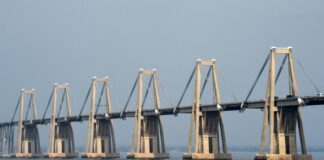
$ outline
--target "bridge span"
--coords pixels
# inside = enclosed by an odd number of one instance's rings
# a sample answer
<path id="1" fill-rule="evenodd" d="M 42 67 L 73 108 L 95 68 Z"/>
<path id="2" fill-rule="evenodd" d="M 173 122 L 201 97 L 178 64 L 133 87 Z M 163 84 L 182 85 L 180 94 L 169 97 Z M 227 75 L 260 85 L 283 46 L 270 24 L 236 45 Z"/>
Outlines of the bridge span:
<path id="1" fill-rule="evenodd" d="M 162 107 L 157 113 L 155 109 L 147 109 L 142 111 L 143 115 L 148 116 L 152 116 L 157 114 L 162 115 L 168 115 L 187 114 L 192 114 L 192 106 L 181 106 L 176 112 L 176 108 L 172 107 Z M 95 115 L 95 119 L 124 119 L 130 117 L 132 118 L 135 117 L 135 111 L 127 111 L 123 114 L 126 116 L 121 116 L 123 112 L 117 112 L 109 113 L 108 116 L 104 113 L 100 113 Z M 305 107 L 324 105 L 324 96 L 306 96 L 304 97 L 298 97 L 303 101 L 301 105 Z M 296 107 L 300 105 L 300 103 L 296 97 L 290 98 L 284 98 L 276 100 L 277 106 L 288 107 Z M 56 118 L 56 122 L 65 122 L 67 121 L 72 122 L 89 121 L 89 115 L 82 115 L 80 116 L 73 116 Z M 242 107 L 242 102 L 231 102 L 225 103 L 220 104 L 222 107 L 222 111 L 241 111 Z M 265 101 L 263 100 L 257 100 L 255 101 L 249 101 L 245 103 L 245 109 L 257 109 L 262 110 L 264 109 Z M 35 124 L 39 125 L 44 124 L 49 124 L 51 119 L 49 118 L 44 118 L 46 119 L 24 120 L 22 124 L 27 125 Z M 208 111 L 218 111 L 215 104 L 210 104 L 208 105 L 202 105 L 200 110 L 205 112 Z M 12 122 L 4 122 L 0 123 L 0 127 L 11 125 L 17 126 L 19 121 L 14 121 Z"/>
<path id="2" fill-rule="evenodd" d="M 232 160 L 232 155 L 227 150 L 226 136 L 223 118 L 223 113 L 227 111 L 238 111 L 243 112 L 247 109 L 258 109 L 263 111 L 263 119 L 261 139 L 259 153 L 255 155 L 254 160 L 312 160 L 312 155 L 308 154 L 304 133 L 300 107 L 318 106 L 324 104 L 324 97 L 313 83 L 318 93 L 316 96 L 299 96 L 295 72 L 295 61 L 291 47 L 280 48 L 272 47 L 246 98 L 241 102 L 233 102 L 225 103 L 221 102 L 216 61 L 198 59 L 177 105 L 161 107 L 156 69 L 146 70 L 140 69 L 125 106 L 122 112 L 112 112 L 109 83 L 108 77 L 93 77 L 92 82 L 80 112 L 78 115 L 73 115 L 70 108 L 70 93 L 68 84 L 54 84 L 50 98 L 42 118 L 38 117 L 35 97 L 37 92 L 33 89 L 22 89 L 12 120 L 0 123 L 0 157 L 13 158 L 74 158 L 80 156 L 75 150 L 74 136 L 72 124 L 83 121 L 88 121 L 88 132 L 86 140 L 86 148 L 80 157 L 87 158 L 120 158 L 116 147 L 113 120 L 132 117 L 134 121 L 131 146 L 126 158 L 141 159 L 166 159 L 170 157 L 164 141 L 164 130 L 161 116 L 168 115 L 190 114 L 191 117 L 187 152 L 183 154 L 183 159 L 205 159 Z M 269 66 L 265 100 L 248 100 L 267 65 Z M 276 86 L 286 63 L 288 75 L 288 96 L 284 98 L 277 98 L 276 93 Z M 49 124 L 50 132 L 47 152 L 43 153 L 40 148 L 38 125 Z M 181 106 L 181 102 L 193 78 L 195 82 L 192 106 Z M 208 105 L 201 104 L 201 98 L 208 83 L 211 83 L 213 102 Z M 135 90 L 137 90 L 136 105 L 136 111 L 126 111 Z M 153 104 L 150 109 L 143 109 L 149 93 L 153 95 Z M 284 57 L 278 69 L 276 63 L 278 54 Z M 89 106 L 89 113 L 83 115 L 83 109 Z M 208 70 L 203 79 L 202 72 L 203 67 Z M 269 138 L 269 147 L 266 151 L 266 137 Z M 46 117 L 47 110 L 51 110 L 50 117 Z M 100 111 L 98 107 L 103 107 L 104 111 Z M 18 120 L 14 120 L 17 112 Z M 146 85 L 144 79 L 149 79 Z M 98 89 L 99 84 L 103 87 Z"/>

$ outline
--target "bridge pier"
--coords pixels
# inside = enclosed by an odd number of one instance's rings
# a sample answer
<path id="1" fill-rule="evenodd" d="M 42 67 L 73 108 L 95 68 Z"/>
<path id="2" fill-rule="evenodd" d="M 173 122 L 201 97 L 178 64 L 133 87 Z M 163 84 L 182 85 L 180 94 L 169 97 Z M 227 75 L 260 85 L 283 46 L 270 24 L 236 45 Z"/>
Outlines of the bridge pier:
<path id="1" fill-rule="evenodd" d="M 135 115 L 135 122 L 133 132 L 133 136 L 131 148 L 131 152 L 127 156 L 127 158 L 142 159 L 165 159 L 169 158 L 169 154 L 167 153 L 165 148 L 163 128 L 161 118 L 158 113 L 160 106 L 160 100 L 157 83 L 156 70 L 140 70 L 137 81 L 138 83 L 138 88 L 137 107 Z M 142 111 L 152 80 L 153 84 L 155 111 L 156 115 L 143 115 Z M 142 101 L 143 95 L 143 81 L 145 75 L 150 75 L 151 77 L 148 87 L 143 100 Z"/>
<path id="2" fill-rule="evenodd" d="M 141 131 L 138 145 L 139 149 L 138 151 L 133 153 L 129 153 L 126 158 L 143 159 L 152 159 L 169 158 L 169 154 L 165 151 L 164 143 L 162 149 L 160 146 L 161 141 L 160 138 L 161 133 L 163 136 L 163 131 L 160 119 L 156 116 L 146 116 L 142 118 L 141 119 Z"/>
<path id="3" fill-rule="evenodd" d="M 2 157 L 4 149 L 4 140 L 5 138 L 4 139 L 5 131 L 4 133 L 5 129 L 4 131 L 4 126 L 0 126 L 0 157 Z"/>
<path id="4" fill-rule="evenodd" d="M 199 135 L 198 146 L 198 152 L 194 153 L 185 153 L 183 156 L 184 159 L 213 159 L 228 160 L 232 159 L 231 154 L 227 153 L 226 149 L 222 154 L 221 151 L 221 141 L 225 142 L 225 137 L 220 134 L 219 132 L 225 131 L 224 130 L 221 113 L 219 111 L 216 111 L 212 112 L 202 112 L 200 116 L 199 117 L 200 121 L 199 123 L 200 127 L 198 137 Z M 227 146 L 222 146 L 225 147 Z"/>
<path id="5" fill-rule="evenodd" d="M 260 149 L 260 153 L 255 156 L 255 160 L 311 160 L 312 156 L 307 153 L 305 140 L 302 121 L 301 114 L 299 107 L 303 103 L 302 99 L 298 98 L 298 92 L 295 71 L 294 61 L 292 52 L 292 48 L 288 47 L 289 48 L 271 48 L 270 53 L 268 58 L 270 66 L 265 103 L 263 125 L 262 132 Z M 294 106 L 286 107 L 278 106 L 275 102 L 275 87 L 282 68 L 282 67 L 288 58 L 289 87 L 289 97 L 297 98 L 299 105 Z M 285 55 L 282 65 L 277 75 L 276 74 L 276 63 L 275 58 L 277 54 L 281 54 Z M 268 127 L 269 124 L 269 136 L 270 140 L 269 144 L 270 152 L 265 154 L 266 130 Z M 298 127 L 300 139 L 301 149 L 302 154 L 298 154 L 297 149 L 297 141 L 296 126 L 298 122 Z"/>
<path id="6" fill-rule="evenodd" d="M 50 134 L 48 148 L 48 152 L 45 156 L 45 157 L 52 158 L 74 158 L 78 156 L 78 155 L 75 151 L 74 137 L 71 122 L 66 119 L 66 121 L 61 122 L 57 122 L 57 117 L 59 117 L 63 104 L 64 99 L 66 99 L 66 110 L 67 114 L 66 117 L 71 117 L 70 100 L 69 93 L 68 84 L 55 84 L 53 90 L 51 98 L 52 102 L 52 111 L 50 127 Z M 57 100 L 57 93 L 59 89 L 61 89 L 65 92 L 63 92 L 62 99 L 58 113 L 56 112 Z"/>
<path id="7" fill-rule="evenodd" d="M 116 148 L 114 130 L 112 122 L 108 115 L 111 113 L 111 108 L 110 93 L 108 77 L 100 78 L 94 77 L 92 82 L 91 89 L 91 95 L 92 93 L 90 105 L 89 124 L 87 141 L 86 152 L 82 154 L 82 158 L 119 158 L 119 153 L 116 152 Z M 103 93 L 105 93 L 105 98 L 106 104 L 104 105 L 105 109 L 105 113 L 106 119 L 96 119 L 95 115 L 97 114 L 98 108 L 100 104 Z M 96 86 L 98 82 L 102 82 L 103 86 L 99 100 L 98 104 L 96 104 Z"/>
<path id="8" fill-rule="evenodd" d="M 116 152 L 116 148 L 114 140 L 114 136 L 112 136 L 113 132 L 111 120 L 107 120 L 103 119 L 101 120 L 97 120 L 96 122 L 94 134 L 96 135 L 91 139 L 93 139 L 92 152 L 87 152 L 82 154 L 82 158 L 120 158 L 119 153 Z"/>
<path id="9" fill-rule="evenodd" d="M 43 155 L 41 152 L 40 146 L 39 135 L 38 129 L 36 125 L 25 125 L 24 128 L 21 146 L 20 145 L 21 149 L 20 152 L 15 152 L 17 153 L 13 156 L 15 157 L 20 158 L 35 158 L 42 157 Z"/>
<path id="10" fill-rule="evenodd" d="M 15 153 L 12 157 L 23 158 L 33 158 L 42 157 L 43 155 L 41 152 L 40 145 L 38 129 L 36 124 L 32 124 L 28 125 L 23 124 L 25 109 L 25 97 L 28 93 L 30 96 L 29 104 L 27 110 L 27 114 L 25 120 L 27 120 L 29 111 L 31 107 L 33 112 L 33 120 L 37 120 L 36 100 L 35 102 L 36 97 L 36 93 L 35 93 L 34 89 L 28 90 L 22 89 L 19 102 L 20 106 L 19 119 L 17 129 L 16 146 Z"/>
<path id="11" fill-rule="evenodd" d="M 72 126 L 70 122 L 66 122 L 62 123 L 58 123 L 55 127 L 55 131 L 54 144 L 49 144 L 54 147 L 54 150 L 46 155 L 46 157 L 51 158 L 74 158 L 78 156 L 77 152 L 76 154 L 75 151 L 74 140 Z"/>
<path id="12" fill-rule="evenodd" d="M 6 125 L 1 127 L 1 153 L 0 157 L 7 158 L 12 157 L 12 153 L 14 152 L 13 143 L 14 127 L 13 125 Z"/>
<path id="13" fill-rule="evenodd" d="M 219 86 L 218 85 L 216 64 L 215 60 L 206 61 L 198 60 L 196 64 L 196 81 L 195 86 L 194 99 L 192 109 L 191 122 L 191 126 L 189 132 L 189 140 L 187 153 L 184 152 L 183 159 L 212 159 L 227 160 L 231 160 L 232 158 L 231 154 L 227 152 L 225 133 L 221 109 L 220 102 Z M 200 101 L 203 90 L 201 90 L 201 66 L 209 66 L 209 72 L 206 78 L 204 82 L 203 89 L 205 86 L 208 79 L 208 75 L 212 73 L 213 86 L 214 98 L 214 103 L 216 103 L 217 111 L 213 111 L 203 112 L 200 109 Z M 192 143 L 193 137 L 195 141 L 194 144 L 194 150 L 192 150 Z"/>

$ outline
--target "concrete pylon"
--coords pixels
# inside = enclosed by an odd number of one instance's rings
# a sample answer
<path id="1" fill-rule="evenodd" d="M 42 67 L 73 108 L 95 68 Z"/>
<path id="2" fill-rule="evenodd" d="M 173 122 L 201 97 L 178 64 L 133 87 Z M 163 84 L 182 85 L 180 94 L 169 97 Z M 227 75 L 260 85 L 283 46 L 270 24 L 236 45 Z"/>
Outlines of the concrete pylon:
<path id="1" fill-rule="evenodd" d="M 32 118 L 30 121 L 32 122 L 37 119 L 36 98 L 36 94 L 34 89 L 29 90 L 23 89 L 22 89 L 19 102 L 19 117 L 17 129 L 16 141 L 16 145 L 14 157 L 21 158 L 33 158 L 42 157 L 43 155 L 41 152 L 40 146 L 39 135 L 37 125 L 33 123 L 29 124 L 23 124 L 24 120 L 28 120 L 28 114 L 30 109 L 32 109 Z M 27 96 L 30 95 L 29 103 L 28 105 L 26 118 L 24 119 L 25 107 L 25 97 Z"/>
<path id="2" fill-rule="evenodd" d="M 138 88 L 137 107 L 135 115 L 135 122 L 133 130 L 133 134 L 131 148 L 131 152 L 127 154 L 127 158 L 142 159 L 160 159 L 169 158 L 169 154 L 167 153 L 165 148 L 163 128 L 161 118 L 158 113 L 160 106 L 160 99 L 158 91 L 157 80 L 156 73 L 157 73 L 155 69 L 151 70 L 144 70 L 140 69 L 138 77 Z M 142 111 L 143 103 L 144 103 L 143 98 L 143 81 L 146 75 L 150 75 L 151 79 L 149 85 L 149 87 L 153 80 L 154 101 L 155 113 L 154 115 L 143 115 Z M 148 92 L 146 92 L 144 100 L 146 97 Z"/>
<path id="3" fill-rule="evenodd" d="M 82 158 L 119 158 L 119 153 L 116 152 L 116 148 L 114 130 L 112 122 L 108 115 L 112 112 L 111 108 L 110 93 L 108 77 L 101 78 L 93 77 L 91 88 L 91 97 L 90 108 L 89 121 L 88 134 L 87 141 L 86 152 L 82 154 Z M 95 115 L 97 114 L 98 108 L 95 107 L 101 107 L 100 103 L 102 94 L 105 94 L 104 98 L 106 104 L 104 105 L 105 109 L 105 119 L 96 119 Z M 102 93 L 97 103 L 97 96 L 97 84 L 102 82 L 103 86 L 101 93 Z"/>
<path id="4" fill-rule="evenodd" d="M 187 152 L 183 156 L 184 159 L 210 159 L 227 160 L 231 160 L 232 156 L 227 151 L 225 133 L 223 121 L 222 114 L 220 103 L 220 98 L 218 82 L 217 77 L 217 68 L 215 60 L 211 60 L 205 61 L 198 59 L 196 63 L 196 76 L 194 96 L 192 109 L 191 122 L 191 126 L 189 132 L 189 140 Z M 200 111 L 201 87 L 201 66 L 209 66 L 211 70 L 212 75 L 212 79 L 214 98 L 215 107 L 218 108 L 213 111 Z M 195 140 L 193 144 L 194 144 L 194 151 L 192 148 L 192 143 L 193 139 Z"/>
<path id="5" fill-rule="evenodd" d="M 50 130 L 50 134 L 48 148 L 48 152 L 45 157 L 54 158 L 73 158 L 78 156 L 78 155 L 75 151 L 74 137 L 71 123 L 67 120 L 60 122 L 57 121 L 57 110 L 57 98 L 58 90 L 62 90 L 63 92 L 62 99 L 59 111 L 58 110 L 59 114 L 62 108 L 64 99 L 66 99 L 66 113 L 67 113 L 66 117 L 71 117 L 70 101 L 68 84 L 55 84 L 53 88 L 52 95 L 52 110 L 51 117 Z"/>
<path id="6" fill-rule="evenodd" d="M 298 97 L 298 92 L 296 78 L 295 73 L 295 69 L 294 60 L 291 47 L 283 48 L 277 48 L 273 47 L 270 51 L 269 58 L 269 72 L 265 102 L 264 115 L 260 149 L 260 153 L 255 156 L 255 160 L 311 160 L 312 156 L 307 153 L 304 134 L 302 121 L 301 116 L 301 112 L 298 105 L 291 107 L 283 107 L 279 106 L 275 103 L 275 99 L 276 93 L 275 94 L 276 81 L 279 74 L 278 73 L 276 77 L 276 55 L 281 54 L 285 55 L 282 66 L 288 58 L 289 91 L 289 97 L 296 99 L 301 106 L 303 101 L 303 100 Z M 297 149 L 297 142 L 296 125 L 298 122 L 299 136 L 300 136 L 301 152 L 303 154 L 298 154 Z M 269 153 L 265 153 L 266 131 L 269 124 L 269 136 L 270 140 L 269 145 Z M 279 73 L 280 73 L 282 68 L 281 68 Z"/>

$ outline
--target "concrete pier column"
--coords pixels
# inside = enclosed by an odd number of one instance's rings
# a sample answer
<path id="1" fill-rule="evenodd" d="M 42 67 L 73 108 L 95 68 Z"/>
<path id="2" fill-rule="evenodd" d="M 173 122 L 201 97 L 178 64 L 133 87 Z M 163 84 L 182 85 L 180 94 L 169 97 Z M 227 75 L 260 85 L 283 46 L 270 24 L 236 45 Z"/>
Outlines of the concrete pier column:
<path id="1" fill-rule="evenodd" d="M 75 147 L 74 143 L 73 132 L 71 124 L 72 123 L 66 122 L 62 123 L 58 123 L 55 130 L 55 134 L 54 151 L 53 153 L 49 153 L 49 157 L 53 158 L 55 157 L 62 158 L 61 156 L 65 156 L 63 158 L 64 158 L 67 156 L 71 157 L 69 156 L 75 155 Z"/>
<path id="2" fill-rule="evenodd" d="M 7 151 L 7 145 L 6 132 L 6 128 L 8 127 L 4 126 L 1 126 L 0 129 L 0 157 L 2 157 L 7 154 L 8 154 Z"/>
<path id="3" fill-rule="evenodd" d="M 91 97 L 90 108 L 89 121 L 88 134 L 87 141 L 86 152 L 82 154 L 82 158 L 119 158 L 119 154 L 116 150 L 115 137 L 113 125 L 111 120 L 109 117 L 110 112 L 111 114 L 111 110 L 110 91 L 108 77 L 99 78 L 97 77 L 93 77 L 91 88 Z M 97 101 L 97 84 L 100 83 L 103 85 L 100 96 Z M 105 119 L 96 119 L 95 114 L 103 114 Z M 104 113 L 98 112 L 99 108 L 97 108 L 103 106 L 104 108 Z M 104 96 L 105 105 L 101 105 L 102 100 L 102 96 Z"/>
<path id="4" fill-rule="evenodd" d="M 131 153 L 128 153 L 127 158 L 142 159 L 165 159 L 169 158 L 169 154 L 166 152 L 164 139 L 164 135 L 162 123 L 161 118 L 158 113 L 160 106 L 160 100 L 157 83 L 156 70 L 140 70 L 138 77 L 138 88 L 137 107 L 135 115 L 135 119 L 133 133 L 131 149 Z M 152 113 L 152 115 L 143 115 L 142 111 L 142 107 L 143 107 L 152 81 L 153 81 L 154 100 L 155 108 L 155 113 Z M 145 75 L 150 75 L 151 77 L 148 87 L 143 100 L 143 81 Z"/>
<path id="5" fill-rule="evenodd" d="M 15 157 L 20 158 L 35 158 L 42 157 L 43 155 L 41 151 L 40 145 L 39 134 L 38 129 L 36 125 L 32 124 L 33 125 L 25 125 L 23 129 L 23 135 L 21 145 L 21 152 L 19 153 L 16 152 Z"/>
<path id="6" fill-rule="evenodd" d="M 227 160 L 231 160 L 232 158 L 231 154 L 227 152 L 226 140 L 225 136 L 225 132 L 222 115 L 222 107 L 218 104 L 220 104 L 220 98 L 218 82 L 217 75 L 217 68 L 215 60 L 203 61 L 199 59 L 196 64 L 196 76 L 194 96 L 192 110 L 191 120 L 191 124 L 189 132 L 189 139 L 187 153 L 184 153 L 183 158 L 186 159 L 210 159 Z M 212 74 L 213 92 L 214 96 L 215 110 L 213 111 L 201 111 L 200 108 L 201 90 L 202 92 L 201 83 L 201 66 L 208 66 L 209 70 L 207 74 L 206 79 L 204 83 L 208 81 L 208 75 Z M 206 84 L 203 84 L 203 88 L 204 88 Z"/>
<path id="7" fill-rule="evenodd" d="M 13 157 L 14 153 L 14 126 L 10 124 L 9 124 L 2 127 L 2 134 L 3 132 L 2 139 L 2 152 L 1 157 L 6 158 L 8 158 Z"/>
<path id="8" fill-rule="evenodd" d="M 3 126 L 0 126 L 0 158 L 2 156 L 3 152 L 3 147 L 4 137 L 3 139 L 4 134 L 3 130 Z"/>
<path id="9" fill-rule="evenodd" d="M 282 67 L 288 59 L 289 91 L 289 97 L 296 100 L 301 106 L 304 100 L 298 98 L 298 94 L 297 83 L 295 73 L 295 68 L 293 55 L 291 47 L 283 48 L 278 48 L 274 47 L 270 49 L 269 58 L 269 70 L 267 88 L 265 102 L 263 125 L 261 140 L 260 150 L 259 154 L 255 155 L 255 160 L 311 160 L 312 156 L 307 153 L 304 134 L 301 116 L 300 106 L 299 105 L 288 107 L 277 106 L 276 102 L 276 93 L 275 91 L 276 87 L 276 83 L 280 74 Z M 283 60 L 282 65 L 278 73 L 276 75 L 276 56 L 280 54 L 286 56 Z M 266 130 L 269 126 L 269 153 L 265 152 Z M 299 130 L 301 154 L 297 152 L 297 141 L 296 126 L 298 122 L 298 128 Z"/>

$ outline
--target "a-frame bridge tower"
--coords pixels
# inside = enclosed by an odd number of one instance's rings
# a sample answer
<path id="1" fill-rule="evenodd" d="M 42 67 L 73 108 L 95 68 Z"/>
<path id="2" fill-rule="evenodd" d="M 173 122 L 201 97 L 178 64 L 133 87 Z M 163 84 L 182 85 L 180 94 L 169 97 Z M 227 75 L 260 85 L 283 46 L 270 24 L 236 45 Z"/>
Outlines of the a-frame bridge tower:
<path id="1" fill-rule="evenodd" d="M 225 132 L 223 121 L 222 109 L 220 97 L 218 81 L 217 76 L 217 68 L 215 60 L 209 60 L 205 61 L 198 59 L 196 63 L 195 69 L 189 81 L 190 82 L 193 77 L 194 72 L 195 74 L 195 85 L 191 116 L 191 123 L 189 133 L 189 140 L 187 152 L 183 156 L 184 159 L 208 159 L 231 160 L 232 156 L 227 151 Z M 201 111 L 201 99 L 202 93 L 206 85 L 208 78 L 211 73 L 212 75 L 212 80 L 214 103 L 218 110 L 205 112 Z M 204 66 L 210 67 L 203 85 L 201 82 L 201 68 Z M 194 149 L 192 149 L 192 145 L 194 145 Z"/>
<path id="2" fill-rule="evenodd" d="M 109 116 L 112 110 L 110 97 L 110 93 L 109 82 L 108 77 L 93 77 L 91 86 L 87 96 L 86 101 L 91 94 L 89 120 L 88 133 L 86 147 L 86 152 L 82 154 L 82 158 L 119 158 L 119 153 L 116 152 L 115 136 L 112 122 Z M 105 119 L 96 119 L 96 114 L 101 114 L 98 112 L 100 107 L 104 107 L 104 111 Z M 97 86 L 102 83 L 102 87 L 100 92 L 100 96 L 97 96 Z M 100 105 L 102 101 L 106 104 Z M 83 112 L 81 111 L 80 115 Z M 99 97 L 98 99 L 97 101 L 97 97 Z"/>
<path id="3" fill-rule="evenodd" d="M 73 158 L 78 156 L 79 155 L 75 152 L 75 148 L 74 137 L 71 123 L 67 118 L 63 118 L 66 120 L 59 122 L 57 121 L 57 117 L 58 119 L 62 110 L 63 106 L 65 106 L 66 112 L 66 117 L 70 117 L 71 115 L 70 97 L 68 84 L 64 83 L 56 83 L 53 88 L 52 93 L 50 100 L 51 102 L 52 100 L 52 108 L 50 128 L 50 134 L 48 148 L 48 153 L 44 156 L 51 158 Z M 59 108 L 57 108 L 58 96 L 59 91 L 63 91 L 62 96 L 61 103 L 59 104 Z M 65 105 L 63 104 L 64 102 L 65 100 Z"/>
<path id="4" fill-rule="evenodd" d="M 21 92 L 19 102 L 19 117 L 17 129 L 16 141 L 15 152 L 14 157 L 21 158 L 33 158 L 42 157 L 43 155 L 41 152 L 39 136 L 37 125 L 33 123 L 27 124 L 23 124 L 23 120 L 28 120 L 32 122 L 38 118 L 37 116 L 36 99 L 36 94 L 34 89 L 26 90 L 28 89 L 22 89 Z M 28 119 L 28 115 L 31 109 L 32 111 L 32 119 Z M 26 98 L 29 94 L 29 97 L 28 106 L 25 102 Z M 27 105 L 27 110 L 25 109 Z"/>
<path id="5" fill-rule="evenodd" d="M 255 156 L 255 160 L 311 160 L 312 156 L 307 153 L 300 108 L 303 102 L 302 98 L 298 98 L 298 92 L 295 70 L 294 59 L 291 47 L 283 48 L 278 48 L 272 47 L 267 60 L 269 64 L 268 80 L 266 93 L 264 113 L 263 124 L 260 149 L 260 153 Z M 276 98 L 276 82 L 281 72 L 283 66 L 288 59 L 288 65 L 289 97 L 298 99 L 299 105 L 287 107 L 278 106 L 275 102 Z M 285 56 L 282 65 L 276 75 L 276 55 L 282 54 Z M 269 153 L 265 153 L 266 131 L 269 127 Z M 300 141 L 301 155 L 297 150 L 297 123 L 298 127 Z"/>
<path id="6" fill-rule="evenodd" d="M 135 119 L 132 138 L 131 151 L 127 156 L 127 158 L 142 159 L 164 159 L 169 158 L 169 154 L 166 151 L 165 146 L 163 128 L 161 118 L 159 114 L 160 104 L 160 99 L 158 90 L 157 73 L 155 69 L 151 70 L 144 70 L 140 69 L 137 79 L 134 86 L 138 85 L 137 106 L 135 114 Z M 148 95 L 149 89 L 153 81 L 154 103 L 155 115 L 144 115 L 142 111 L 145 101 Z M 146 92 L 143 98 L 143 82 L 145 77 L 150 76 L 150 80 Z M 131 93 L 132 96 L 133 89 Z"/>

